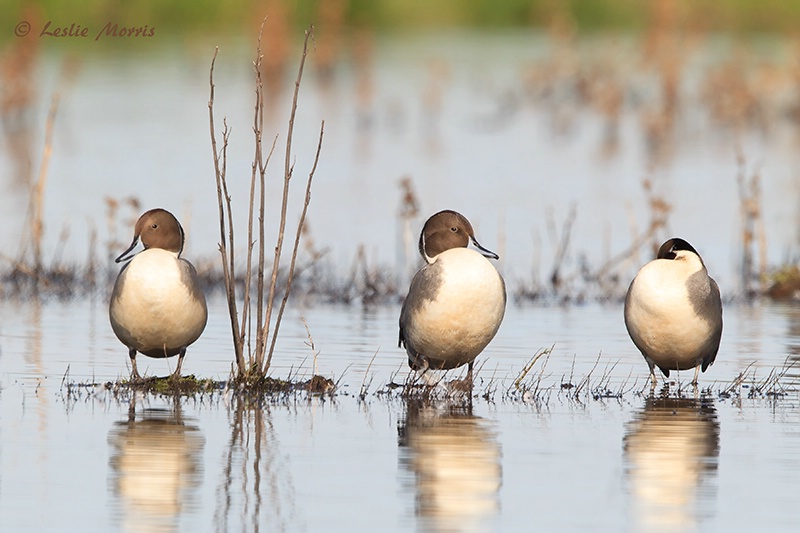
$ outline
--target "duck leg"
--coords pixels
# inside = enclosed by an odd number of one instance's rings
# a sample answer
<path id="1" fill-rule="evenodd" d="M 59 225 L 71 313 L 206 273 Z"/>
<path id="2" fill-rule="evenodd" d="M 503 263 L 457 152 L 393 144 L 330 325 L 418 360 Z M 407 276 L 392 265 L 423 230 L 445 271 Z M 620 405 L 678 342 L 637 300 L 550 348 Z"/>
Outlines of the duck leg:
<path id="1" fill-rule="evenodd" d="M 180 349 L 177 366 L 175 370 L 172 375 L 172 377 L 179 378 L 181 377 L 181 371 L 183 360 L 185 356 L 186 352 L 186 347 Z"/>
<path id="2" fill-rule="evenodd" d="M 138 380 L 142 379 L 138 371 L 136 363 L 136 355 L 137 351 L 133 348 L 129 348 L 129 356 L 131 363 L 132 370 L 131 375 L 132 379 Z"/>
<path id="3" fill-rule="evenodd" d="M 692 385 L 697 386 L 698 384 L 698 378 L 701 365 L 697 365 L 695 368 L 694 379 L 693 377 Z"/>
<path id="4" fill-rule="evenodd" d="M 650 370 L 651 386 L 651 393 L 655 390 L 657 383 L 657 377 L 656 377 L 654 368 L 655 368 L 654 364 L 651 363 L 648 360 L 648 363 L 650 363 Z"/>
<path id="5" fill-rule="evenodd" d="M 418 353 L 414 352 L 408 354 L 408 362 L 411 369 L 420 373 L 420 375 L 426 373 L 430 367 L 430 363 L 427 357 Z"/>

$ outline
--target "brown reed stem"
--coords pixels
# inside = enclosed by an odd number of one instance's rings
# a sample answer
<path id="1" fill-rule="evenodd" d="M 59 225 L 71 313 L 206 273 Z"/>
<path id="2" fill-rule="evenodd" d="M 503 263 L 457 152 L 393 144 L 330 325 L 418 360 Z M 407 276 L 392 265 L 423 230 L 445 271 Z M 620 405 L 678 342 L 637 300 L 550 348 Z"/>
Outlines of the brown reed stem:
<path id="1" fill-rule="evenodd" d="M 220 225 L 220 239 L 219 248 L 222 259 L 224 281 L 232 334 L 234 343 L 235 357 L 240 374 L 245 374 L 246 368 L 243 353 L 243 346 L 244 340 L 239 328 L 238 313 L 236 302 L 233 243 L 234 239 L 230 199 L 227 189 L 226 176 L 227 149 L 230 132 L 225 119 L 223 119 L 223 145 L 221 151 L 218 151 L 215 131 L 214 110 L 213 112 L 215 86 L 213 80 L 214 68 L 219 49 L 217 47 L 212 58 L 209 77 L 210 89 L 210 97 L 208 102 L 211 140 L 217 189 L 219 221 Z M 228 239 L 226 241 L 226 215 L 227 213 Z"/>
<path id="2" fill-rule="evenodd" d="M 259 253 L 258 251 L 256 338 L 255 360 L 251 357 L 251 366 L 261 369 L 266 345 L 266 337 L 265 328 L 268 328 L 269 321 L 263 322 L 264 308 L 264 280 L 266 241 L 265 234 L 265 217 L 266 171 L 275 149 L 278 136 L 274 136 L 266 161 L 263 157 L 263 132 L 264 110 L 263 82 L 261 74 L 263 56 L 261 52 L 262 33 L 268 17 L 264 17 L 262 23 L 257 44 L 257 60 L 255 64 L 257 93 L 254 127 L 254 134 L 256 138 L 256 152 L 253 165 L 253 183 L 258 169 L 260 190 L 259 199 Z M 252 223 L 252 209 L 254 202 L 251 189 L 251 216 L 250 220 Z M 266 374 L 267 366 L 262 373 Z M 251 274 L 248 270 L 248 280 Z"/>
<path id="3" fill-rule="evenodd" d="M 261 46 L 263 31 L 267 18 L 263 18 L 257 39 L 256 58 L 253 64 L 256 78 L 256 96 L 253 129 L 255 144 L 255 150 L 253 162 L 251 168 L 251 177 L 248 220 L 248 248 L 245 283 L 245 292 L 243 308 L 243 314 L 249 317 L 250 303 L 250 288 L 252 272 L 253 231 L 252 227 L 254 212 L 256 175 L 259 171 L 260 202 L 259 219 L 259 261 L 257 287 L 256 349 L 255 354 L 261 353 L 262 338 L 261 333 L 263 297 L 263 260 L 264 238 L 264 174 L 265 166 L 261 164 L 262 152 L 263 120 L 263 81 L 261 75 L 261 65 L 263 57 Z M 251 347 L 248 367 L 253 368 L 253 353 Z M 248 322 L 248 341 L 251 337 L 251 328 Z M 242 324 L 243 331 L 245 324 L 245 318 L 243 315 Z"/>
<path id="4" fill-rule="evenodd" d="M 44 194 L 52 151 L 52 141 L 55 121 L 60 99 L 60 91 L 56 90 L 53 95 L 46 122 L 45 138 L 39 175 L 33 190 L 31 217 L 31 222 L 34 270 L 38 273 L 42 268 L 42 257 L 41 246 L 44 229 L 43 221 L 44 215 Z"/>
<path id="5" fill-rule="evenodd" d="M 293 171 L 293 165 L 291 159 L 291 150 L 295 118 L 297 110 L 299 91 L 308 50 L 308 41 L 313 32 L 313 24 L 305 32 L 305 38 L 293 96 L 293 100 L 287 133 L 285 156 L 284 182 L 281 206 L 281 211 L 277 241 L 275 248 L 267 305 L 266 315 L 263 322 L 262 338 L 264 342 L 269 333 L 269 326 L 273 309 L 279 268 L 284 238 L 288 203 L 289 186 Z M 269 369 L 269 363 L 264 367 L 264 352 L 257 352 L 257 364 L 263 373 Z M 272 348 L 269 359 L 271 360 Z"/>
<path id="6" fill-rule="evenodd" d="M 222 256 L 224 278 L 239 378 L 264 377 L 269 369 L 281 321 L 292 283 L 300 240 L 310 199 L 311 184 L 320 156 L 324 127 L 323 121 L 314 162 L 307 183 L 305 201 L 295 237 L 286 290 L 276 320 L 268 357 L 265 362 L 267 341 L 276 292 L 277 279 L 284 239 L 288 205 L 289 184 L 292 176 L 291 148 L 295 115 L 297 110 L 299 89 L 308 48 L 308 42 L 313 32 L 313 25 L 306 31 L 302 56 L 295 88 L 287 137 L 286 162 L 279 229 L 268 295 L 265 302 L 265 280 L 264 276 L 266 243 L 265 234 L 266 172 L 277 142 L 277 135 L 273 140 L 271 148 L 265 159 L 263 151 L 264 98 L 261 69 L 263 56 L 261 45 L 266 16 L 258 35 L 256 59 L 253 63 L 256 77 L 256 98 L 254 108 L 253 130 L 255 141 L 255 151 L 251 169 L 247 235 L 248 239 L 241 323 L 238 317 L 235 286 L 234 239 L 231 199 L 227 189 L 226 170 L 226 158 L 229 133 L 226 121 L 223 131 L 224 144 L 221 151 L 217 149 L 213 111 L 214 91 L 213 72 L 218 49 L 214 52 L 210 72 L 210 91 L 209 110 L 212 144 L 214 159 L 220 222 L 220 252 Z M 256 279 L 256 341 L 254 349 L 250 344 L 252 337 L 252 302 L 253 254 L 256 239 L 259 243 Z M 255 207 L 257 193 L 259 198 L 258 217 L 258 239 L 254 238 Z M 248 347 L 248 362 L 244 356 L 245 340 Z"/>
<path id="7" fill-rule="evenodd" d="M 271 363 L 272 358 L 281 321 L 290 292 L 291 287 L 294 276 L 297 254 L 308 207 L 310 203 L 312 182 L 318 163 L 321 150 L 324 133 L 324 119 L 321 124 L 318 144 L 313 165 L 308 177 L 303 208 L 296 232 L 288 275 L 286 287 L 276 320 L 265 368 L 268 369 Z"/>

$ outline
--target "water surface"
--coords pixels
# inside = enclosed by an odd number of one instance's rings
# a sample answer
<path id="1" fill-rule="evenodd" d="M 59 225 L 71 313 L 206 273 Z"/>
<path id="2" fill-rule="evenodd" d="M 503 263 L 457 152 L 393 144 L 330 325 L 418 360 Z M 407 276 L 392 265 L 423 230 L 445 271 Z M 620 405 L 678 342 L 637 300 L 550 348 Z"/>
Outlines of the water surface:
<path id="1" fill-rule="evenodd" d="M 762 395 L 749 399 L 746 385 L 730 396 L 720 395 L 741 371 L 758 382 L 790 355 L 798 340 L 792 332 L 793 308 L 776 305 L 726 308 L 726 327 L 718 360 L 700 380 L 712 392 L 697 399 L 687 384 L 692 375 L 680 376 L 669 400 L 648 399 L 647 366 L 626 336 L 619 306 L 587 306 L 566 308 L 510 307 L 504 325 L 480 362 L 478 393 L 491 389 L 490 401 L 477 397 L 470 408 L 461 402 L 421 404 L 380 393 L 391 379 L 402 383 L 408 373 L 403 352 L 395 346 L 398 309 L 381 307 L 370 310 L 322 306 L 288 311 L 273 374 L 311 376 L 310 350 L 302 315 L 319 351 L 317 372 L 339 379 L 340 391 L 334 398 L 296 398 L 251 405 L 225 393 L 177 400 L 167 397 L 115 397 L 101 388 L 66 387 L 63 382 L 99 383 L 127 376 L 127 353 L 108 327 L 104 302 L 5 302 L 0 305 L 0 419 L 2 423 L 0 507 L 4 528 L 59 528 L 67 524 L 102 530 L 132 530 L 257 529 L 304 531 L 375 528 L 390 530 L 514 530 L 525 528 L 580 530 L 653 530 L 655 516 L 673 530 L 735 529 L 768 525 L 776 530 L 790 530 L 797 524 L 791 506 L 799 465 L 793 450 L 798 446 L 796 387 L 777 399 Z M 224 380 L 231 364 L 223 302 L 212 300 L 209 328 L 187 355 L 185 372 Z M 538 348 L 554 346 L 546 366 L 536 363 L 526 384 L 536 377 L 549 392 L 527 397 L 514 393 L 513 381 Z M 593 399 L 589 393 L 575 396 L 560 387 L 563 382 L 578 383 L 589 374 L 589 385 L 624 391 L 621 397 Z M 171 361 L 143 359 L 141 369 L 160 375 L 169 373 Z M 674 398 L 678 384 L 685 386 L 684 399 Z M 357 395 L 366 382 L 369 390 L 362 402 Z"/>

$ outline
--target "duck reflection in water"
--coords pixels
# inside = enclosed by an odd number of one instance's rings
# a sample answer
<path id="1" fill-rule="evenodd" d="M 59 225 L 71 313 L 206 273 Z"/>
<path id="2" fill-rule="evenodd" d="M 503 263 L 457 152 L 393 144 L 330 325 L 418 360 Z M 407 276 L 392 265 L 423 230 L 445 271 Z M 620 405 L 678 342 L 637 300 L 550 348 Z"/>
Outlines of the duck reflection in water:
<path id="1" fill-rule="evenodd" d="M 177 531 L 181 513 L 193 500 L 192 494 L 202 479 L 201 457 L 205 439 L 198 428 L 187 424 L 183 419 L 179 406 L 173 410 L 161 409 L 146 409 L 137 420 L 132 404 L 128 420 L 119 422 L 110 431 L 108 441 L 111 448 L 110 462 L 114 496 L 118 498 L 120 529 L 124 531 L 140 531 L 157 532 Z"/>
<path id="2" fill-rule="evenodd" d="M 457 406 L 438 407 L 430 402 L 409 400 L 404 420 L 399 425 L 400 464 L 413 476 L 417 516 L 421 519 L 421 530 L 440 531 L 465 531 L 490 530 L 491 521 L 499 515 L 499 491 L 501 484 L 501 450 L 494 427 L 484 419 L 473 415 L 471 407 Z"/>
<path id="3" fill-rule="evenodd" d="M 720 427 L 712 399 L 695 399 L 667 397 L 663 393 L 661 397 L 647 397 L 644 407 L 628 425 L 624 442 L 624 450 L 628 490 L 632 505 L 632 531 L 684 531 L 696 529 L 713 511 L 716 494 L 716 481 L 719 452 Z"/>

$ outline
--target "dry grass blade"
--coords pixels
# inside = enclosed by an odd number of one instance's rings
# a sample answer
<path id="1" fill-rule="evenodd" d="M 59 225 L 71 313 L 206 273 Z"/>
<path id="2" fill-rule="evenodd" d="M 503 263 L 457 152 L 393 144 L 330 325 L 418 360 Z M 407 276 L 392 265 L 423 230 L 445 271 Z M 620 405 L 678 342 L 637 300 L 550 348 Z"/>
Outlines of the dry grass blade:
<path id="1" fill-rule="evenodd" d="M 591 377 L 593 373 L 596 369 L 599 364 L 600 360 L 602 354 L 598 354 L 598 356 L 593 366 L 587 375 L 577 384 L 572 393 L 571 396 L 575 401 L 579 400 L 580 395 L 582 391 L 586 390 L 590 390 L 590 383 Z"/>
<path id="2" fill-rule="evenodd" d="M 364 400 L 367 394 L 369 387 L 373 381 L 373 377 L 370 377 L 369 382 L 367 382 L 367 378 L 369 374 L 371 368 L 380 350 L 376 350 L 371 359 L 365 371 L 359 395 L 359 399 L 362 401 Z"/>
<path id="3" fill-rule="evenodd" d="M 748 371 L 757 363 L 753 361 L 742 371 L 739 374 L 730 384 L 730 385 L 719 394 L 722 396 L 729 396 L 733 394 L 738 394 L 747 377 Z"/>
<path id="4" fill-rule="evenodd" d="M 29 209 L 31 236 L 33 248 L 33 269 L 38 274 L 42 269 L 42 254 L 41 247 L 44 230 L 44 194 L 47 180 L 49 165 L 52 153 L 52 141 L 55 122 L 61 95 L 57 89 L 52 96 L 45 127 L 45 137 L 39 174 L 31 194 Z"/>
<path id="5" fill-rule="evenodd" d="M 572 230 L 577 214 L 576 204 L 574 203 L 570 206 L 570 210 L 566 220 L 564 221 L 560 239 L 559 239 L 553 262 L 550 279 L 553 289 L 558 290 L 562 282 L 561 269 L 568 252 Z"/>
<path id="6" fill-rule="evenodd" d="M 34 261 L 35 269 L 40 270 L 42 265 L 41 244 L 43 233 L 44 199 L 44 191 L 46 183 L 50 159 L 52 154 L 52 139 L 54 126 L 60 98 L 60 93 L 56 92 L 53 96 L 46 124 L 45 143 L 40 170 L 35 189 L 34 219 L 33 228 Z"/>
<path id="7" fill-rule="evenodd" d="M 521 387 L 522 382 L 533 367 L 539 359 L 544 356 L 549 356 L 552 352 L 555 346 L 551 346 L 550 348 L 546 349 L 542 349 L 537 352 L 525 365 L 518 375 L 513 384 L 515 388 L 519 390 Z"/>

